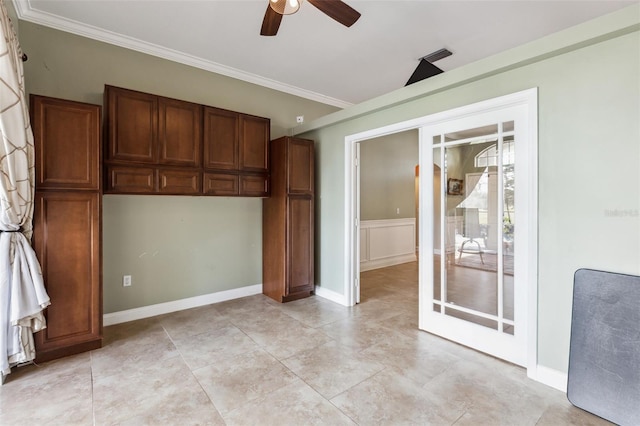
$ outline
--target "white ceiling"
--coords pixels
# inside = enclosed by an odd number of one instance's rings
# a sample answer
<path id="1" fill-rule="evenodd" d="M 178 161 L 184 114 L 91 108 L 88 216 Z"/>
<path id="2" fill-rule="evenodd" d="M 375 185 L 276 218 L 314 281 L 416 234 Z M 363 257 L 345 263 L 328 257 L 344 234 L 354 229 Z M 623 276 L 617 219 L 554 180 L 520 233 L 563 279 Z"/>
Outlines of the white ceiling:
<path id="1" fill-rule="evenodd" d="M 518 0 L 506 1 L 346 0 L 363 15 L 351 28 L 344 27 L 322 13 L 308 2 L 303 3 L 298 13 L 284 17 L 278 35 L 274 37 L 261 37 L 259 33 L 268 0 L 21 0 L 14 0 L 19 18 L 130 48 L 341 107 L 361 102 L 403 87 L 423 56 L 444 47 L 452 51 L 454 55 L 436 63 L 444 72 L 638 2 L 609 0 L 591 1 Z"/>

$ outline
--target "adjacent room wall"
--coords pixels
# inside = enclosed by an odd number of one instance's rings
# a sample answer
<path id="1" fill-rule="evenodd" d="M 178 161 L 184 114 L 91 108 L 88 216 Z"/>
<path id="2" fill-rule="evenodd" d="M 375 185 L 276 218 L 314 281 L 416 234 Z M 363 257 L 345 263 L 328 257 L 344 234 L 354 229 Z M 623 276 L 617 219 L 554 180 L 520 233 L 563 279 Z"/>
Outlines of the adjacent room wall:
<path id="1" fill-rule="evenodd" d="M 18 33 L 19 35 L 19 22 L 13 2 L 14 1 L 5 1 L 4 3 L 10 20 L 17 35 Z"/>
<path id="2" fill-rule="evenodd" d="M 345 262 L 349 257 L 345 252 L 345 140 L 346 136 L 535 87 L 539 88 L 539 179 L 538 183 L 539 257 L 538 364 L 559 372 L 567 372 L 574 271 L 584 267 L 640 275 L 640 40 L 639 7 L 633 6 L 621 11 L 448 73 L 443 74 L 310 123 L 304 136 L 317 140 L 318 193 L 317 266 L 317 284 L 330 291 L 343 295 Z"/>
<path id="3" fill-rule="evenodd" d="M 414 130 L 364 141 L 360 144 L 361 220 L 377 220 L 407 218 L 415 218 L 415 167 L 418 163 L 418 130 Z"/>
<path id="4" fill-rule="evenodd" d="M 145 196 L 104 195 L 103 200 L 103 266 L 104 312 L 109 313 L 237 288 L 261 284 L 262 239 L 262 199 L 256 198 Z M 144 54 L 22 21 L 19 28 L 19 39 L 30 60 L 24 64 L 27 93 L 42 95 L 102 105 L 104 84 L 108 84 L 270 118 L 272 138 L 284 136 L 287 130 L 296 126 L 295 117 L 302 114 L 309 121 L 337 110 L 337 108 Z M 122 277 L 132 274 L 133 285 L 125 289 L 122 285 Z"/>

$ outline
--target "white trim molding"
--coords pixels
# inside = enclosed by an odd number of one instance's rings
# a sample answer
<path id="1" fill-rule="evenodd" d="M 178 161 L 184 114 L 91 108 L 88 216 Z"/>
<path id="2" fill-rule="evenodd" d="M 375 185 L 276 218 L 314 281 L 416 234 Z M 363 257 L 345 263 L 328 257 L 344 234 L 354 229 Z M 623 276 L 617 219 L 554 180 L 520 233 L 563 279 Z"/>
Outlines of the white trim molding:
<path id="1" fill-rule="evenodd" d="M 567 389 L 568 379 L 568 374 L 563 372 L 546 367 L 541 365 L 537 365 L 534 374 L 529 374 L 528 377 L 541 383 L 554 388 L 565 393 L 566 393 Z"/>
<path id="2" fill-rule="evenodd" d="M 315 295 L 339 304 L 343 306 L 351 306 L 346 303 L 346 299 L 344 295 L 317 285 L 315 287 Z"/>
<path id="3" fill-rule="evenodd" d="M 262 293 L 262 284 L 248 286 L 207 294 L 168 302 L 151 305 L 112 313 L 104 314 L 103 319 L 103 325 L 108 326 L 174 312 L 226 301 L 254 295 Z"/>

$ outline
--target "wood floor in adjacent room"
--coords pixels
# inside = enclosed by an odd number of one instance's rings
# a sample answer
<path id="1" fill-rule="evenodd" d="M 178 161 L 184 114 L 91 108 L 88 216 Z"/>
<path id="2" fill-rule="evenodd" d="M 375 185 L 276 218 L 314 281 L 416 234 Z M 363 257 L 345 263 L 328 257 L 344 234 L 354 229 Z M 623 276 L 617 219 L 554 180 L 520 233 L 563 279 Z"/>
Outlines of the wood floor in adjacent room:
<path id="1" fill-rule="evenodd" d="M 572 406 L 563 393 L 526 378 L 525 370 L 417 330 L 417 264 L 411 263 L 362 273 L 362 304 L 349 309 L 316 296 L 281 305 L 259 295 L 105 328 L 104 348 L 41 365 L 16 368 L 0 388 L 0 425 L 205 425 L 408 425 L 597 425 L 609 423 Z"/>

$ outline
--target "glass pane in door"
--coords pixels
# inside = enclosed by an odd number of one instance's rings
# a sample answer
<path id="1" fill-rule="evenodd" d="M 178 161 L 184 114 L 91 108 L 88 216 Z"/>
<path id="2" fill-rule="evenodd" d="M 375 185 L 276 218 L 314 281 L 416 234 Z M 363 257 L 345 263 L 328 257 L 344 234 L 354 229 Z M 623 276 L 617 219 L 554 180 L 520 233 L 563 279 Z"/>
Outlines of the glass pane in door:
<path id="1" fill-rule="evenodd" d="M 433 180 L 433 213 L 434 217 L 433 224 L 434 249 L 433 260 L 433 278 L 434 282 L 433 291 L 433 299 L 437 302 L 441 302 L 441 277 L 442 271 L 441 267 L 443 250 L 442 237 L 441 199 L 442 195 L 441 186 L 442 188 L 442 176 L 441 157 L 440 148 L 434 149 Z M 433 308 L 435 312 L 440 312 L 442 308 L 441 303 L 434 303 Z"/>
<path id="2" fill-rule="evenodd" d="M 465 320 L 497 330 L 513 333 L 513 266 L 513 257 L 511 237 L 515 221 L 513 201 L 514 197 L 513 122 L 468 129 L 434 138 L 434 232 L 434 311 Z"/>
<path id="3" fill-rule="evenodd" d="M 502 236 L 503 280 L 503 295 L 504 317 L 507 322 L 503 327 L 503 332 L 514 335 L 514 265 L 515 243 L 514 237 L 516 225 L 515 206 L 515 140 L 513 135 L 508 135 L 504 137 L 502 147 L 503 195 Z M 503 123 L 503 132 L 513 132 L 514 128 L 514 122 L 511 121 Z"/>

